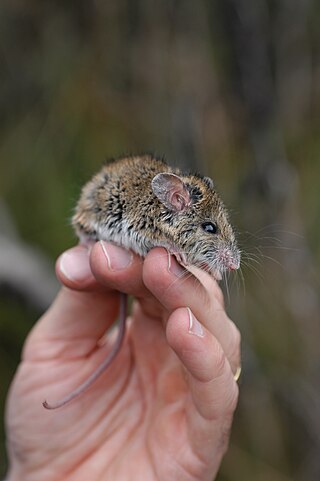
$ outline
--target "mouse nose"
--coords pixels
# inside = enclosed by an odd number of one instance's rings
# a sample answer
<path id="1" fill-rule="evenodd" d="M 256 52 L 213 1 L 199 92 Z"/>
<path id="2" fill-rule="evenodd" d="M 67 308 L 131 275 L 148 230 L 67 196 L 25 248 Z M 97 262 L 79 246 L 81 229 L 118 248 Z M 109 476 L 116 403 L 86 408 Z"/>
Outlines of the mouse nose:
<path id="1" fill-rule="evenodd" d="M 220 260 L 223 264 L 225 268 L 226 269 L 230 271 L 235 270 L 237 270 L 240 266 L 240 255 L 239 251 L 235 251 L 229 248 L 226 248 L 221 251 L 220 256 Z"/>
<path id="2" fill-rule="evenodd" d="M 231 261 L 231 262 L 226 265 L 228 266 L 226 266 L 228 270 L 233 271 L 231 270 L 236 270 L 240 267 L 240 263 L 239 262 L 235 262 Z"/>

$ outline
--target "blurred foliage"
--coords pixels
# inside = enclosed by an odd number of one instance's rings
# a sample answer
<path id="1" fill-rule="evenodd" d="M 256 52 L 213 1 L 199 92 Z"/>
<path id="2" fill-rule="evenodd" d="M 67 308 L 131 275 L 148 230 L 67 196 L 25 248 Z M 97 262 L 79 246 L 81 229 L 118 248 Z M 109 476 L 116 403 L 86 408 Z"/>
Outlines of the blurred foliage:
<path id="1" fill-rule="evenodd" d="M 317 481 L 320 477 L 320 393 L 319 318 L 320 210 L 319 182 L 320 72 L 320 4 L 309 0 L 237 0 L 161 1 L 131 0 L 105 1 L 3 0 L 0 4 L 0 196 L 20 237 L 26 244 L 35 246 L 50 259 L 53 274 L 54 260 L 60 252 L 76 242 L 68 222 L 81 186 L 105 159 L 125 153 L 151 151 L 164 156 L 170 161 L 213 176 L 231 210 L 244 254 L 243 270 L 244 280 L 230 278 L 229 311 L 243 334 L 243 372 L 240 384 L 241 395 L 229 450 L 218 477 L 220 481 L 244 480 L 279 481 Z M 0 356 L 2 367 L 1 408 L 26 335 L 41 311 L 4 281 L 0 283 Z M 5 473 L 4 436 L 2 432 L 0 463 L 1 475 Z M 6 224 L 0 222 L 0 234 L 6 235 Z"/>

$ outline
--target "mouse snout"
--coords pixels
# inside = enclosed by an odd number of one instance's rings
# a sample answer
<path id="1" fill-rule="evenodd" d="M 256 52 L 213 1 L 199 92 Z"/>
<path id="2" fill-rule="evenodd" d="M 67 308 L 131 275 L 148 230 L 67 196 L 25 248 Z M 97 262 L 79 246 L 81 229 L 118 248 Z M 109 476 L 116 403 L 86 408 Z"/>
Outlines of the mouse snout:
<path id="1" fill-rule="evenodd" d="M 237 270 L 240 266 L 240 254 L 238 250 L 237 249 L 227 248 L 222 248 L 219 254 L 219 260 L 226 270 Z"/>
<path id="2" fill-rule="evenodd" d="M 238 269 L 240 265 L 239 263 L 236 263 L 232 261 L 226 266 L 228 270 L 236 270 Z"/>

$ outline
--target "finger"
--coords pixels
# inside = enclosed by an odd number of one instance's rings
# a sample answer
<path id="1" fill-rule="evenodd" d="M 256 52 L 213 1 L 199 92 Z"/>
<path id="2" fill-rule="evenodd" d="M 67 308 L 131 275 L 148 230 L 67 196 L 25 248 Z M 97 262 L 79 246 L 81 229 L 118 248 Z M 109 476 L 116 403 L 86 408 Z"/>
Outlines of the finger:
<path id="1" fill-rule="evenodd" d="M 89 261 L 91 246 L 83 245 L 78 245 L 67 250 L 58 257 L 56 264 L 56 273 L 58 278 L 63 285 L 75 290 L 95 290 L 101 287 L 93 275 L 91 269 Z"/>
<path id="2" fill-rule="evenodd" d="M 50 308 L 33 328 L 26 341 L 23 355 L 24 359 L 40 359 L 64 358 L 68 359 L 87 356 L 96 347 L 98 342 L 118 316 L 119 293 L 111 291 L 101 291 L 78 292 L 63 287 Z"/>
<path id="3" fill-rule="evenodd" d="M 174 257 L 170 255 L 158 255 L 165 250 L 159 248 L 151 250 L 144 261 L 143 278 L 145 284 L 166 309 L 170 312 L 180 307 L 189 306 L 199 320 L 216 338 L 222 347 L 234 373 L 235 373 L 240 363 L 240 335 L 238 329 L 228 317 L 220 301 L 220 288 L 214 289 L 210 292 L 202 285 L 198 279 L 179 265 Z"/>
<path id="4" fill-rule="evenodd" d="M 143 281 L 142 275 L 143 267 L 143 259 L 132 252 L 108 242 L 100 241 L 93 247 L 90 257 L 90 263 L 92 271 L 96 279 L 103 285 L 109 288 L 135 296 L 139 301 L 142 309 L 145 315 L 158 319 L 162 318 L 163 309 L 161 305 L 146 287 Z"/>
<path id="5" fill-rule="evenodd" d="M 217 299 L 221 305 L 222 306 L 224 307 L 224 297 L 221 289 L 217 281 L 208 273 L 204 271 L 199 268 L 192 266 L 188 266 L 188 270 L 196 277 L 198 278 L 201 283 L 209 293 L 213 294 Z"/>
<path id="6" fill-rule="evenodd" d="M 182 362 L 187 374 L 187 380 L 191 394 L 191 399 L 186 407 L 189 426 L 192 434 L 191 438 L 194 445 L 200 449 L 203 455 L 205 437 L 213 441 L 214 436 L 219 437 L 214 444 L 222 447 L 222 455 L 225 448 L 225 444 L 233 413 L 236 407 L 238 398 L 238 387 L 235 381 L 228 361 L 220 344 L 214 336 L 201 325 L 189 308 L 179 308 L 172 313 L 168 320 L 166 332 L 168 342 Z"/>
<path id="7" fill-rule="evenodd" d="M 142 295 L 146 290 L 142 280 L 142 259 L 131 251 L 104 241 L 99 241 L 92 249 L 90 257 L 90 263 L 93 274 L 98 281 L 105 286 L 119 291 L 136 295 Z"/>

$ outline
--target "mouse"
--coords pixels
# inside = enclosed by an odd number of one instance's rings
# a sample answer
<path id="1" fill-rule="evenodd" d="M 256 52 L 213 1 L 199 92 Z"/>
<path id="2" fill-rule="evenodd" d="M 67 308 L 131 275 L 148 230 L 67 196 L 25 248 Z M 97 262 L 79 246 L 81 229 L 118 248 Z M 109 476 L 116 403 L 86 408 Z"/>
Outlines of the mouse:
<path id="1" fill-rule="evenodd" d="M 101 240 L 114 243 L 143 257 L 154 247 L 164 247 L 185 267 L 194 266 L 206 271 L 217 280 L 221 280 L 223 272 L 239 269 L 241 255 L 234 232 L 229 220 L 229 214 L 215 187 L 213 180 L 209 177 L 193 173 L 184 173 L 178 168 L 169 167 L 166 161 L 149 154 L 124 157 L 105 164 L 82 189 L 72 220 L 72 225 L 81 243 L 89 244 Z M 78 388 L 56 403 L 43 402 L 44 408 L 55 409 L 67 404 L 87 390 L 110 365 L 120 350 L 124 339 L 127 313 L 127 294 L 120 293 L 119 328 L 116 341 L 110 353 L 102 363 Z"/>

